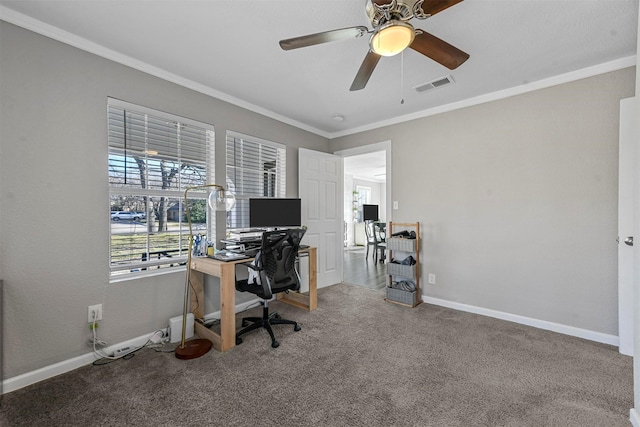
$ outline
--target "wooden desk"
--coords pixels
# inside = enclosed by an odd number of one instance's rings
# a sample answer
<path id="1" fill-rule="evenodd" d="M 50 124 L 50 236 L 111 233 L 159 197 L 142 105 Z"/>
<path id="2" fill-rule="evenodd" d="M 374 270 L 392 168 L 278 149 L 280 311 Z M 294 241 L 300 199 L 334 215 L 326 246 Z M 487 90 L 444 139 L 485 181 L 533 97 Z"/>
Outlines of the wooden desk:
<path id="1" fill-rule="evenodd" d="M 213 347 L 220 351 L 227 351 L 235 346 L 235 335 L 236 331 L 235 322 L 235 270 L 236 264 L 251 261 L 251 259 L 245 259 L 225 262 L 205 257 L 192 258 L 191 265 L 191 309 L 196 319 L 204 317 L 204 274 L 220 278 L 220 335 L 197 322 L 194 323 L 195 332 L 199 337 L 208 339 L 213 343 Z M 308 254 L 309 262 L 309 295 L 292 292 L 278 294 L 278 300 L 310 311 L 315 310 L 317 306 L 317 251 L 315 246 L 299 250 L 299 254 Z"/>

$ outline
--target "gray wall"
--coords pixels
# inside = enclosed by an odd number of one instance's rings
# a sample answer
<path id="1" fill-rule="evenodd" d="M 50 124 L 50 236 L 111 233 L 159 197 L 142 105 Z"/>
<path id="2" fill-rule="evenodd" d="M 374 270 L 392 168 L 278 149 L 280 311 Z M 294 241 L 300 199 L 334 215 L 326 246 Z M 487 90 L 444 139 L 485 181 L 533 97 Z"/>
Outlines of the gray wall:
<path id="1" fill-rule="evenodd" d="M 423 237 L 421 281 L 424 295 L 617 336 L 617 201 L 619 100 L 634 95 L 635 69 L 630 68 L 497 101 L 331 140 L 331 152 L 391 139 L 393 156 L 391 189 L 392 199 L 399 201 L 399 210 L 392 211 L 394 222 L 421 222 Z M 436 274 L 436 285 L 425 285 L 428 272 Z"/>
<path id="2" fill-rule="evenodd" d="M 223 153 L 225 130 L 230 129 L 288 145 L 288 194 L 297 195 L 297 147 L 334 151 L 391 139 L 393 150 L 393 178 L 390 190 L 401 208 L 393 212 L 395 222 L 421 221 L 424 239 L 422 284 L 429 272 L 437 274 L 437 286 L 424 285 L 425 295 L 617 335 L 616 275 L 618 100 L 634 95 L 634 69 L 623 70 L 482 105 L 337 139 L 329 143 L 323 138 L 89 54 L 0 21 L 0 244 L 0 276 L 4 281 L 4 379 L 88 352 L 87 305 L 104 303 L 101 338 L 117 343 L 166 326 L 168 318 L 181 313 L 184 273 L 112 284 L 108 284 L 108 187 L 107 183 L 106 98 L 110 96 L 216 125 L 216 152 Z M 219 179 L 224 175 L 224 158 L 219 154 L 215 170 Z"/>
<path id="3" fill-rule="evenodd" d="M 109 238 L 106 105 L 109 96 L 215 125 L 217 153 L 224 153 L 225 133 L 227 129 L 287 144 L 287 194 L 297 196 L 297 147 L 328 151 L 326 139 L 104 59 L 0 21 L 0 101 L 2 129 L 0 135 L 0 273 L 4 283 L 4 379 L 88 353 L 87 305 L 104 303 L 104 319 L 99 328 L 100 338 L 114 344 L 166 327 L 169 318 L 181 314 L 185 273 L 176 273 L 120 283 L 109 284 L 108 259 Z M 218 182 L 224 182 L 224 154 L 216 154 L 216 173 Z M 220 309 L 211 303 L 218 284 L 208 287 L 207 313 Z"/>

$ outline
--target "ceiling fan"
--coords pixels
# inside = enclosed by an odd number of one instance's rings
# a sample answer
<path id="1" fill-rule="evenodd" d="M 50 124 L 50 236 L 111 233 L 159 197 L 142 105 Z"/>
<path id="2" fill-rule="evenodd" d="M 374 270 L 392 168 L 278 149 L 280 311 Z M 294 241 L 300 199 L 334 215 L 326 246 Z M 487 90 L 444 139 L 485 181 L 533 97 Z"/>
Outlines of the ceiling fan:
<path id="1" fill-rule="evenodd" d="M 425 19 L 464 0 L 366 0 L 366 12 L 374 29 L 370 31 L 366 26 L 357 26 L 318 33 L 282 40 L 278 42 L 283 50 L 290 50 L 330 42 L 360 37 L 366 34 L 371 34 L 369 45 L 369 50 L 364 59 L 349 90 L 354 91 L 364 89 L 378 62 L 382 56 L 392 56 L 401 52 L 408 47 L 428 57 L 446 67 L 453 70 L 470 58 L 468 54 L 444 41 L 420 29 L 415 29 L 408 21 L 413 18 Z"/>

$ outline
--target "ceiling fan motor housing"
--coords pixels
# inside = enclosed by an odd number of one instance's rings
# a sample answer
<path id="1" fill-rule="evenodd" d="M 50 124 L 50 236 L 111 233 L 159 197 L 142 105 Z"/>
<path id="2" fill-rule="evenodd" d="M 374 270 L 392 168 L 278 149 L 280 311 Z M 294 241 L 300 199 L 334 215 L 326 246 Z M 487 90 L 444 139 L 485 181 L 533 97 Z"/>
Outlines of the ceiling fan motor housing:
<path id="1" fill-rule="evenodd" d="M 382 25 L 391 20 L 404 21 L 408 21 L 413 18 L 424 19 L 428 18 L 430 15 L 424 13 L 422 6 L 423 0 L 367 0 L 366 7 L 366 13 L 370 20 L 373 27 L 377 28 Z"/>

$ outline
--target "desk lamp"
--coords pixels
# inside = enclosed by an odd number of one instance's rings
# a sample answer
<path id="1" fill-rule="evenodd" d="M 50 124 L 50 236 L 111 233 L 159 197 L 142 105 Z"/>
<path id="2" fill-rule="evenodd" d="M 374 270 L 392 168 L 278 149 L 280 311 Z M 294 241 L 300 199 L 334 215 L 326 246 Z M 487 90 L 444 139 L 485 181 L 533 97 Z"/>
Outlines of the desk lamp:
<path id="1" fill-rule="evenodd" d="M 180 359 L 192 359 L 200 357 L 205 354 L 210 350 L 212 343 L 206 339 L 196 339 L 186 342 L 186 327 L 188 310 L 192 255 L 193 249 L 193 233 L 190 212 L 188 205 L 187 193 L 191 190 L 213 188 L 208 197 L 208 204 L 213 211 L 228 211 L 232 209 L 235 204 L 235 199 L 233 195 L 229 194 L 225 195 L 225 188 L 216 184 L 202 184 L 204 185 L 191 186 L 186 188 L 184 194 L 184 203 L 189 230 L 189 247 L 187 263 L 187 270 L 185 282 L 182 328 L 182 335 L 181 344 L 175 350 L 175 356 Z"/>

